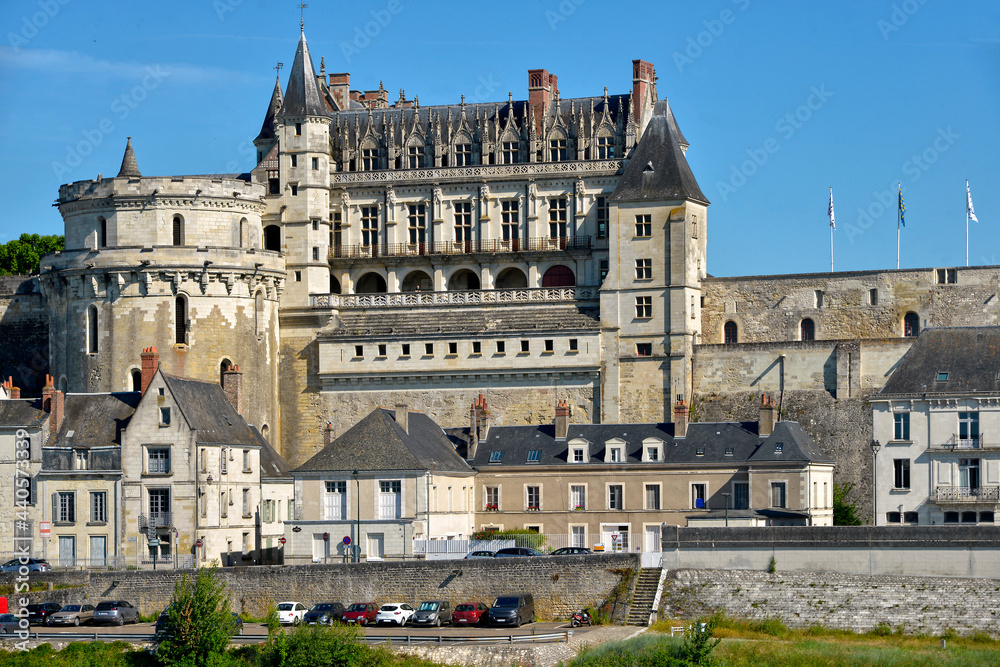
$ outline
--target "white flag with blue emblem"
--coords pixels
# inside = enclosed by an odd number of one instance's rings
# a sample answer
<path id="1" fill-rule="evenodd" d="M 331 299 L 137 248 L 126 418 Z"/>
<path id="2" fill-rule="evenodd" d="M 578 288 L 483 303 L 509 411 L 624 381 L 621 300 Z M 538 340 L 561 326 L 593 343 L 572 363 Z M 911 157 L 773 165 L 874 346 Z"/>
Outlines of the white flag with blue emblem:
<path id="1" fill-rule="evenodd" d="M 967 215 L 969 219 L 978 223 L 978 220 L 974 212 L 968 180 L 967 181 Z"/>

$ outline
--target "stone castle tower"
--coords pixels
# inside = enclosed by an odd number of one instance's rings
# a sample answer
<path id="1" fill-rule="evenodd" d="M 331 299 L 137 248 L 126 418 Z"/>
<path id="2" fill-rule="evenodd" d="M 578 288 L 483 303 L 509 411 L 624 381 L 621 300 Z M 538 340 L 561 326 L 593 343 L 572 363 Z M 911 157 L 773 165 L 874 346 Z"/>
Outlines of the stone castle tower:
<path id="1" fill-rule="evenodd" d="M 277 306 L 285 284 L 285 261 L 279 253 L 264 250 L 262 223 L 264 188 L 235 175 L 145 177 L 140 173 L 130 139 L 117 177 L 74 182 L 61 187 L 57 204 L 65 223 L 65 250 L 42 259 L 40 283 L 47 302 L 50 336 L 50 369 L 61 390 L 72 392 L 136 391 L 141 381 L 140 350 L 156 346 L 164 372 L 219 383 L 225 369 L 236 364 L 244 373 L 243 415 L 264 433 L 280 427 L 277 392 L 279 331 Z"/>

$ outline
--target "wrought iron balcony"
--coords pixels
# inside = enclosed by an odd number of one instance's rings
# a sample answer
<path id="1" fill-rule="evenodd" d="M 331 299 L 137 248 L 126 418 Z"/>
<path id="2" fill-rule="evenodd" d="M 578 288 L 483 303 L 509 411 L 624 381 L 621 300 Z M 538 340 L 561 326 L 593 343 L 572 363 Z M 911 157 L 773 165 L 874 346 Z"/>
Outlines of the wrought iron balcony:
<path id="1" fill-rule="evenodd" d="M 541 252 L 587 250 L 591 249 L 591 236 L 576 236 L 574 237 L 533 237 L 525 239 L 479 239 L 464 241 L 441 241 L 417 243 L 381 243 L 372 245 L 358 244 L 333 246 L 330 251 L 330 259 L 356 259 L 390 257 L 415 257 L 433 255 L 490 254 L 525 252 Z"/>
<path id="2" fill-rule="evenodd" d="M 948 440 L 943 443 L 931 445 L 931 449 L 941 451 L 969 450 L 992 449 L 1000 448 L 1000 442 L 988 441 L 983 433 L 973 436 L 967 436 L 963 437 L 958 434 L 953 434 Z"/>
<path id="3" fill-rule="evenodd" d="M 943 504 L 1000 503 L 1000 486 L 982 486 L 978 487 L 956 486 L 937 486 L 931 496 L 931 502 Z"/>
<path id="4" fill-rule="evenodd" d="M 166 528 L 173 525 L 171 512 L 157 512 L 146 515 L 139 515 L 138 522 L 140 531 L 147 531 L 150 527 L 157 528 Z"/>

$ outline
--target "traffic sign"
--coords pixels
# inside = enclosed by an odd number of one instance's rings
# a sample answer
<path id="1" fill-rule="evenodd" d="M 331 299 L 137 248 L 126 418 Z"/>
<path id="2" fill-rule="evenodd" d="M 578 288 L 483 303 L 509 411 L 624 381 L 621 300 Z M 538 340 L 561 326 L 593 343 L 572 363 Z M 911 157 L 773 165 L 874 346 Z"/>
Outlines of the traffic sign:
<path id="1" fill-rule="evenodd" d="M 342 541 L 345 546 L 349 546 L 351 544 L 351 540 L 350 536 L 345 536 Z"/>
<path id="2" fill-rule="evenodd" d="M 282 536 L 278 540 L 279 544 L 284 545 L 286 542 L 286 538 Z"/>
<path id="3" fill-rule="evenodd" d="M 160 540 L 157 538 L 153 538 L 148 540 L 148 546 L 151 547 L 158 547 L 160 544 Z"/>
<path id="4" fill-rule="evenodd" d="M 195 543 L 196 548 L 201 548 L 205 545 L 202 539 L 197 539 Z"/>
<path id="5" fill-rule="evenodd" d="M 323 539 L 325 542 L 329 541 L 329 534 L 328 532 L 324 532 L 323 535 Z"/>

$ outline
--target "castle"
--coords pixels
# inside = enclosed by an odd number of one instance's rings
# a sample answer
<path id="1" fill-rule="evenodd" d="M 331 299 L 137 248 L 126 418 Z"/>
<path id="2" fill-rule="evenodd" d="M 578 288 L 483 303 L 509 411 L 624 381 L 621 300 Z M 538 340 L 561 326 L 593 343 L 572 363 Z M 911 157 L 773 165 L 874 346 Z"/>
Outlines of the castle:
<path id="1" fill-rule="evenodd" d="M 349 74 L 316 72 L 303 32 L 284 91 L 277 80 L 257 140 L 257 164 L 249 174 L 144 177 L 130 141 L 118 176 L 63 185 L 57 204 L 65 220 L 66 250 L 44 258 L 37 284 L 3 296 L 1 327 L 21 327 L 40 345 L 19 350 L 20 385 L 30 388 L 35 377 L 25 358 L 44 359 L 60 390 L 75 392 L 133 391 L 142 376 L 135 362 L 142 346 L 158 347 L 161 367 L 176 375 L 212 381 L 234 364 L 244 371 L 244 416 L 295 466 L 321 449 L 326 422 L 342 433 L 377 406 L 409 405 L 447 426 L 467 423 L 470 403 L 485 393 L 500 425 L 550 423 L 557 400 L 567 401 L 576 423 L 668 422 L 677 395 L 691 401 L 692 420 L 721 421 L 752 416 L 761 390 L 778 397 L 780 413 L 796 415 L 819 445 L 837 457 L 840 476 L 863 469 L 872 416 L 865 402 L 925 326 L 997 325 L 1000 320 L 1000 266 L 726 278 L 706 274 L 707 201 L 685 159 L 689 146 L 665 98 L 660 100 L 653 64 L 634 59 L 628 90 L 562 99 L 556 76 L 544 69 L 529 70 L 527 98 L 423 107 L 401 93 L 393 104 L 385 90 L 351 91 Z"/>

